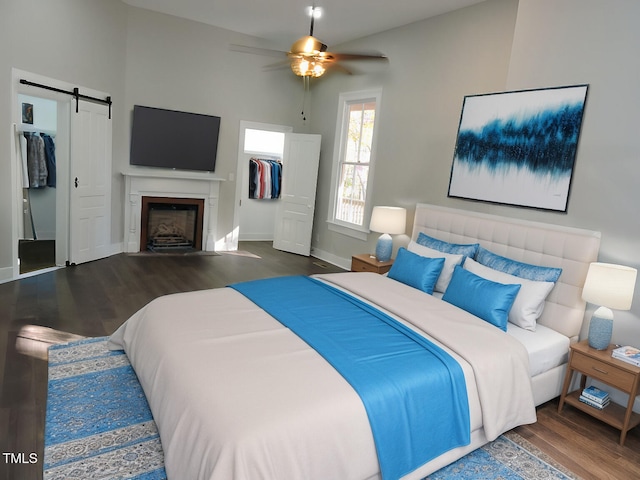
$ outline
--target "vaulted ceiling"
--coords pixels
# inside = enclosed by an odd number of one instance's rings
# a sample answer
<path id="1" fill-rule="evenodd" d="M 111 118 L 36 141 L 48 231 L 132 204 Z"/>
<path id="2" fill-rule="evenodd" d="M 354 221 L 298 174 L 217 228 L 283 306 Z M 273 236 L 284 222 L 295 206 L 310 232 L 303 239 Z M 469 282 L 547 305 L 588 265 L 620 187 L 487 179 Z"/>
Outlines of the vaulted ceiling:
<path id="1" fill-rule="evenodd" d="M 305 11 L 307 6 L 312 4 L 313 0 L 123 0 L 126 4 L 205 23 L 230 30 L 266 39 L 279 48 L 287 49 L 295 39 L 307 34 L 309 30 L 309 18 Z M 316 0 L 315 5 L 323 9 L 323 17 L 315 22 L 314 35 L 328 45 L 334 45 L 412 23 L 478 3 L 485 0 Z"/>

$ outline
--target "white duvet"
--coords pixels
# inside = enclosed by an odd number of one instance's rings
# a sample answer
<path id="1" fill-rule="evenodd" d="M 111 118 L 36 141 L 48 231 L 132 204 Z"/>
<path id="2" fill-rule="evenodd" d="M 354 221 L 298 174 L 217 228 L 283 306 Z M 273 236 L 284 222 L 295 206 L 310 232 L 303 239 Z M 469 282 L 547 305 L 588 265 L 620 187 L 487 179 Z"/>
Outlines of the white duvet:
<path id="1" fill-rule="evenodd" d="M 111 348 L 125 350 L 143 387 L 159 430 L 169 479 L 193 480 L 198 479 L 271 479 L 340 480 L 377 478 L 379 471 L 373 439 L 363 404 L 354 390 L 326 361 L 298 337 L 235 290 L 223 288 L 159 297 L 136 313 L 115 332 L 110 340 Z M 366 273 L 339 273 L 317 277 L 376 304 L 445 348 L 462 366 L 467 384 L 472 432 L 483 429 L 488 441 L 517 425 L 535 422 L 535 411 L 530 383 L 527 352 L 521 344 L 495 327 L 455 307 L 384 276 Z M 420 478 L 431 472 L 423 468 L 405 478 Z"/>

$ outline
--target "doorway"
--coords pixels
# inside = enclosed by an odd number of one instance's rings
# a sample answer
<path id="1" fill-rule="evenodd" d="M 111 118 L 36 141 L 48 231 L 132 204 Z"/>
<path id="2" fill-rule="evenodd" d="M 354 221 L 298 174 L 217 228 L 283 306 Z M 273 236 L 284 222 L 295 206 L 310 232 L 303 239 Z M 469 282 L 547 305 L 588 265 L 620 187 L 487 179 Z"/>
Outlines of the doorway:
<path id="1" fill-rule="evenodd" d="M 235 220 L 237 238 L 241 241 L 274 241 L 276 215 L 279 198 L 270 195 L 259 198 L 250 198 L 250 168 L 252 159 L 259 159 L 269 161 L 283 161 L 285 134 L 293 131 L 292 127 L 269 124 L 241 121 L 239 138 L 237 178 Z"/>
<path id="2" fill-rule="evenodd" d="M 13 279 L 72 264 L 103 258 L 111 253 L 110 215 L 111 203 L 111 97 L 103 93 L 24 71 L 12 68 L 12 88 L 11 187 Z M 45 153 L 37 157 L 37 182 L 30 173 L 29 151 L 22 146 L 29 135 L 41 140 L 45 134 L 50 138 L 55 156 L 55 167 L 46 167 L 47 175 L 40 178 L 41 166 L 46 164 Z M 27 260 L 29 248 L 41 240 L 48 240 L 41 250 L 38 261 Z M 54 181 L 48 176 L 48 171 L 55 172 Z"/>
<path id="3" fill-rule="evenodd" d="M 68 217 L 65 213 L 68 195 L 65 189 L 65 176 L 68 171 L 69 157 L 69 98 L 56 98 L 56 95 L 40 96 L 29 93 L 19 92 L 15 97 L 17 104 L 15 109 L 17 113 L 14 119 L 14 137 L 16 174 L 15 178 L 16 228 L 14 237 L 17 241 L 16 262 L 17 274 L 21 276 L 64 265 L 67 259 L 67 245 Z"/>
<path id="4" fill-rule="evenodd" d="M 241 122 L 236 189 L 236 207 L 234 211 L 234 226 L 233 243 L 228 246 L 227 250 L 237 250 L 238 239 L 247 241 L 252 240 L 273 241 L 273 248 L 306 256 L 310 255 L 321 136 L 310 134 L 294 134 L 291 127 Z M 254 196 L 252 188 L 257 182 L 251 184 L 250 180 L 253 176 L 251 165 L 256 156 L 271 156 L 279 160 L 281 180 L 278 197 Z M 265 162 L 273 161 L 266 158 Z"/>

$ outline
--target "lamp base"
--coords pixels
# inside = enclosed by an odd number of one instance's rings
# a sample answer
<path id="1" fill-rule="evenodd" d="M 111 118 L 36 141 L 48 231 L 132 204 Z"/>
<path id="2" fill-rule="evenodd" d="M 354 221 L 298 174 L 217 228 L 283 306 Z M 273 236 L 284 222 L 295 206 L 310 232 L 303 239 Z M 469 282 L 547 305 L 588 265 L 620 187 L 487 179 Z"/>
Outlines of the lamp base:
<path id="1" fill-rule="evenodd" d="M 598 350 L 605 350 L 609 345 L 611 341 L 613 323 L 613 319 L 599 317 L 594 315 L 591 319 L 588 334 L 588 340 L 589 346 Z"/>
<path id="2" fill-rule="evenodd" d="M 381 262 L 385 262 L 390 260 L 391 258 L 393 243 L 392 239 L 390 235 L 385 233 L 380 236 L 377 242 L 376 246 L 375 255 L 377 260 Z"/>

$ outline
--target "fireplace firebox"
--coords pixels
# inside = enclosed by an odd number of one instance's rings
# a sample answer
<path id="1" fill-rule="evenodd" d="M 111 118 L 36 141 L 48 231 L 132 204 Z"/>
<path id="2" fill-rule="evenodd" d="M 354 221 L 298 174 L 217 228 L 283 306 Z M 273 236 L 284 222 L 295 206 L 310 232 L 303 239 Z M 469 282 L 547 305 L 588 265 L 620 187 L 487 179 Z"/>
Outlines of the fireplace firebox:
<path id="1" fill-rule="evenodd" d="M 187 198 L 149 197 L 145 195 L 142 200 L 140 249 L 157 252 L 185 252 L 202 250 L 202 231 L 204 207 L 204 200 Z"/>

